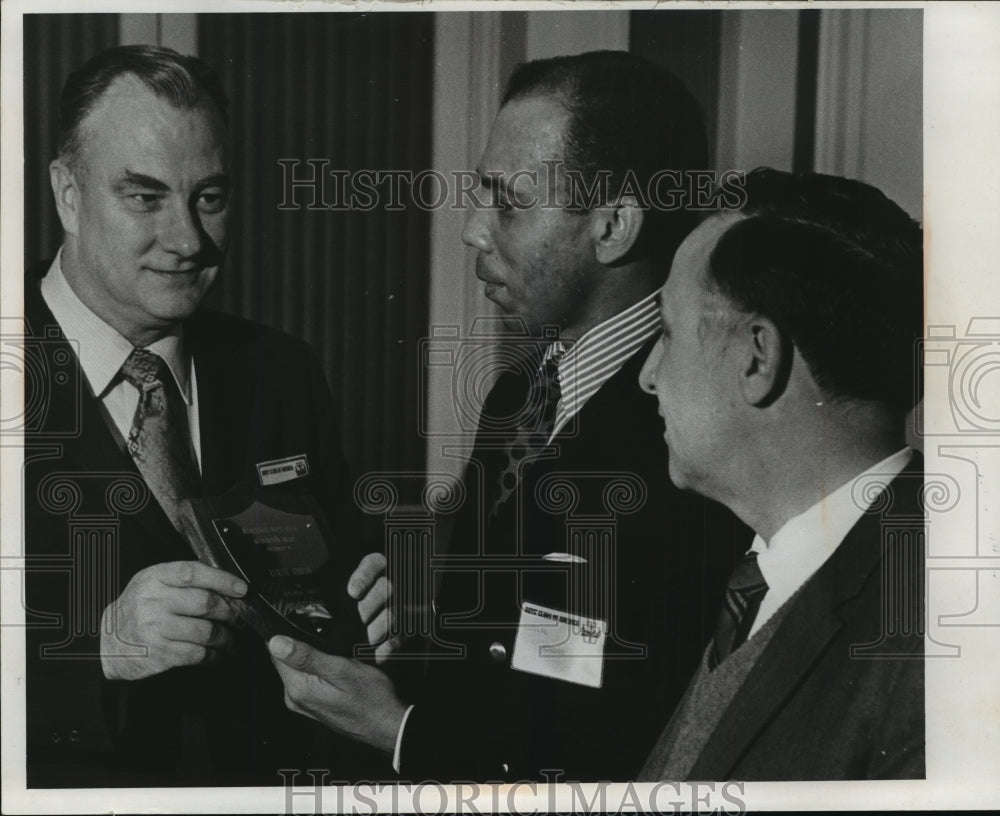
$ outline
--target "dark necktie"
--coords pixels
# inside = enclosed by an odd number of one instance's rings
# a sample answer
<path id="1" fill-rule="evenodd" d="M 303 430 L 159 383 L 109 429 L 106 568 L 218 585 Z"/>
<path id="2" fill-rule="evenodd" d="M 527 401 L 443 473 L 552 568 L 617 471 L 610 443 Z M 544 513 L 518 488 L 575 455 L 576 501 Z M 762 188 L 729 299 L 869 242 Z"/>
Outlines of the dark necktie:
<path id="1" fill-rule="evenodd" d="M 725 602 L 719 617 L 708 658 L 709 670 L 713 669 L 733 651 L 745 641 L 764 596 L 768 588 L 757 562 L 757 553 L 751 550 L 743 558 L 734 570 L 727 587 Z"/>
<path id="2" fill-rule="evenodd" d="M 186 407 L 165 361 L 157 355 L 143 349 L 134 349 L 123 365 L 121 371 L 123 377 L 137 389 L 140 395 L 127 443 L 128 449 L 146 483 L 175 528 L 181 530 L 179 506 L 182 499 L 196 495 L 200 478 L 192 456 Z"/>
<path id="3" fill-rule="evenodd" d="M 560 388 L 558 380 L 558 362 L 564 352 L 559 347 L 539 369 L 529 388 L 523 418 L 505 444 L 504 461 L 494 488 L 490 517 L 494 518 L 501 507 L 516 490 L 521 470 L 530 454 L 546 446 L 554 427 L 556 411 L 560 395 Z"/>

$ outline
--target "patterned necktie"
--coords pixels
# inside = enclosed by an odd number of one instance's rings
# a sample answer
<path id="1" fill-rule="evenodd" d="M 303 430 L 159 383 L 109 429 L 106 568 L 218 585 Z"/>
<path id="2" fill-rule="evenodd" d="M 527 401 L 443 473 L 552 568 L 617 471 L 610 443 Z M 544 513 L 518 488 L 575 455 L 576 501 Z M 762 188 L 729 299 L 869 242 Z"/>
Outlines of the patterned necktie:
<path id="1" fill-rule="evenodd" d="M 556 346 L 538 372 L 529 389 L 523 419 L 505 445 L 504 453 L 505 461 L 494 487 L 490 518 L 495 518 L 500 508 L 516 490 L 519 479 L 519 471 L 528 455 L 546 446 L 554 427 L 556 412 L 560 394 L 558 375 L 558 363 L 565 352 L 561 344 Z"/>
<path id="2" fill-rule="evenodd" d="M 181 500 L 197 494 L 200 477 L 192 456 L 186 408 L 165 361 L 157 355 L 142 349 L 134 349 L 121 368 L 122 376 L 138 390 L 140 395 L 127 443 L 128 449 L 146 483 L 175 528 L 181 531 L 179 507 Z"/>
<path id="3" fill-rule="evenodd" d="M 725 602 L 719 617 L 708 658 L 708 666 L 711 671 L 733 651 L 745 641 L 764 596 L 768 588 L 757 562 L 757 553 L 751 550 L 743 558 L 734 570 L 727 587 Z"/>

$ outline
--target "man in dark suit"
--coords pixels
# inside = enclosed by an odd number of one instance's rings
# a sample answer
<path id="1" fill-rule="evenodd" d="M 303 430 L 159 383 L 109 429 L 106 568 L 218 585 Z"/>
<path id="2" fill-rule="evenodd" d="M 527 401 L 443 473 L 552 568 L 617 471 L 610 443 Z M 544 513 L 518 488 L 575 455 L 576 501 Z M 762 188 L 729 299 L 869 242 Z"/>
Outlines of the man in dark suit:
<path id="1" fill-rule="evenodd" d="M 65 235 L 58 257 L 30 273 L 25 284 L 26 346 L 41 365 L 28 383 L 27 402 L 38 408 L 25 432 L 25 499 L 27 663 L 27 783 L 31 787 L 239 784 L 282 785 L 277 769 L 307 765 L 314 751 L 344 759 L 343 774 L 369 775 L 357 751 L 284 710 L 281 687 L 260 638 L 236 628 L 229 601 L 247 592 L 242 580 L 197 562 L 181 530 L 180 501 L 194 495 L 217 496 L 238 485 L 313 495 L 324 505 L 338 531 L 336 559 L 353 566 L 359 555 L 348 512 L 350 489 L 331 395 L 314 353 L 305 344 L 273 330 L 198 308 L 219 270 L 226 244 L 229 201 L 224 94 L 215 76 L 198 60 L 165 49 L 136 46 L 102 52 L 69 77 L 60 102 L 60 154 L 51 164 L 52 187 Z M 294 464 L 288 471 L 266 466 L 280 460 Z"/>
<path id="2" fill-rule="evenodd" d="M 669 487 L 655 404 L 634 382 L 656 334 L 655 290 L 694 216 L 683 208 L 664 206 L 685 171 L 704 168 L 707 150 L 698 106 L 674 76 L 631 54 L 599 52 L 526 63 L 511 78 L 478 170 L 484 200 L 468 217 L 462 239 L 477 251 L 476 271 L 489 298 L 527 329 L 524 355 L 516 355 L 485 401 L 436 607 L 435 642 L 423 687 L 407 695 L 350 692 L 355 666 L 280 638 L 271 642 L 292 706 L 338 729 L 351 731 L 385 750 L 404 779 L 633 779 L 658 732 L 655 720 L 670 716 L 711 631 L 710 609 L 719 602 L 740 528 L 723 508 Z M 370 711 L 371 725 L 343 712 Z"/>
<path id="3" fill-rule="evenodd" d="M 660 401 L 673 483 L 722 501 L 757 532 L 756 540 L 733 574 L 715 634 L 695 677 L 643 769 L 642 780 L 716 779 L 765 780 L 916 778 L 924 776 L 924 534 L 922 458 L 905 445 L 905 416 L 917 400 L 918 346 L 923 324 L 922 232 L 918 224 L 877 190 L 859 182 L 815 174 L 794 175 L 766 169 L 748 175 L 741 211 L 713 216 L 682 243 L 660 297 L 662 335 L 642 370 L 641 384 Z"/>

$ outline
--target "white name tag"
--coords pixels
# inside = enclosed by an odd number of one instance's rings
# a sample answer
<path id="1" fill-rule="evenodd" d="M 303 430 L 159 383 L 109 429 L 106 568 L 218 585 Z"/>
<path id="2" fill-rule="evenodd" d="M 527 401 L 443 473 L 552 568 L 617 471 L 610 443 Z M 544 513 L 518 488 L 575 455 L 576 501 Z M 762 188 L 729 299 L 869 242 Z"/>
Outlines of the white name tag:
<path id="1" fill-rule="evenodd" d="M 600 689 L 603 681 L 603 657 L 607 627 L 606 621 L 588 618 L 526 602 L 522 606 L 511 665 L 513 669 Z"/>
<path id="2" fill-rule="evenodd" d="M 256 465 L 261 486 L 267 486 L 281 483 L 303 477 L 310 473 L 307 455 L 303 454 L 282 459 L 263 462 Z"/>

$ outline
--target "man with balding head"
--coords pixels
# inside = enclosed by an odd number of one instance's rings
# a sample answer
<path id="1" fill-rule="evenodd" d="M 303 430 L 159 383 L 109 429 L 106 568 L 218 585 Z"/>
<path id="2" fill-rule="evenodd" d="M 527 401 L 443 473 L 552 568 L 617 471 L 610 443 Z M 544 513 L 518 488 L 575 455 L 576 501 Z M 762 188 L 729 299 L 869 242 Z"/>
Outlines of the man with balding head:
<path id="1" fill-rule="evenodd" d="M 28 341 L 47 353 L 49 380 L 28 381 L 28 400 L 44 403 L 43 421 L 26 432 L 25 492 L 27 575 L 27 783 L 33 787 L 238 784 L 281 785 L 278 769 L 307 765 L 317 745 L 326 759 L 341 756 L 344 776 L 363 773 L 350 759 L 359 756 L 283 709 L 281 687 L 258 637 L 236 627 L 230 601 L 247 593 L 242 579 L 197 562 L 182 529 L 181 502 L 194 496 L 218 496 L 239 485 L 314 495 L 338 524 L 350 495 L 332 397 L 314 353 L 303 343 L 269 328 L 200 308 L 219 271 L 227 244 L 231 181 L 227 157 L 226 98 L 218 79 L 200 60 L 153 46 L 128 46 L 101 52 L 68 78 L 61 97 L 59 154 L 51 163 L 51 185 L 65 237 L 56 258 L 32 271 L 24 283 Z M 263 481 L 261 466 L 291 457 L 299 466 L 290 480 Z M 349 566 L 357 561 L 348 529 L 333 556 Z"/>
<path id="2" fill-rule="evenodd" d="M 660 294 L 661 336 L 641 372 L 640 383 L 660 401 L 673 483 L 725 503 L 758 534 L 730 579 L 726 601 L 700 667 L 642 770 L 641 780 L 725 779 L 768 780 L 919 778 L 924 775 L 923 612 L 924 529 L 922 457 L 905 444 L 905 418 L 918 398 L 918 345 L 923 328 L 922 231 L 914 220 L 870 185 L 819 174 L 794 175 L 763 168 L 747 176 L 741 210 L 710 217 L 683 242 Z"/>

